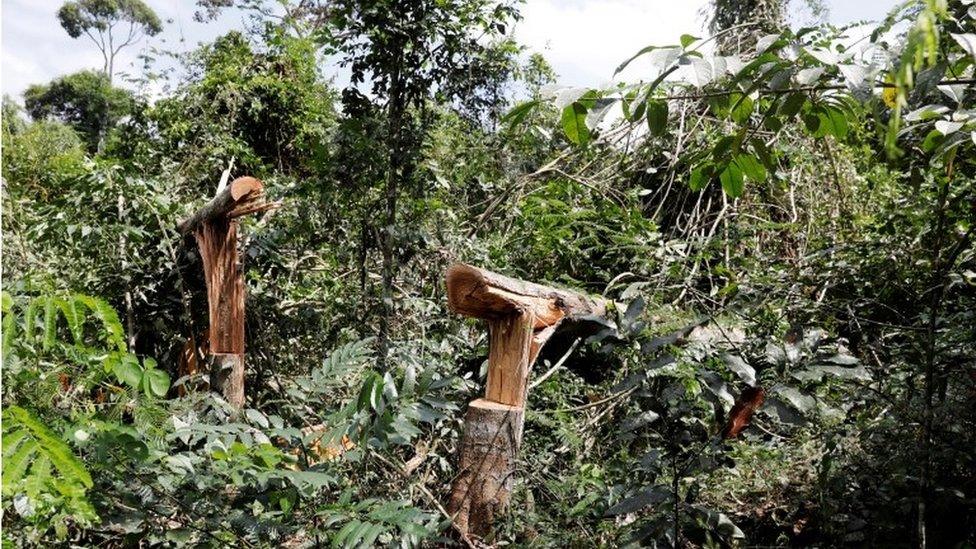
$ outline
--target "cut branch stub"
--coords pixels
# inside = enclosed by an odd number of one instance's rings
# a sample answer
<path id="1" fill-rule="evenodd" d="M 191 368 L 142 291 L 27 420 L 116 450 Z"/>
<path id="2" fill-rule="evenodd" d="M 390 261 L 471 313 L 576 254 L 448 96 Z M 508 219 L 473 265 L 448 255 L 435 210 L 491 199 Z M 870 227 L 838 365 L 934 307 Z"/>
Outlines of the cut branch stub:
<path id="1" fill-rule="evenodd" d="M 214 198 L 178 225 L 178 231 L 184 235 L 192 233 L 198 245 L 203 265 L 208 297 L 211 388 L 221 392 L 228 402 L 239 408 L 244 406 L 244 351 L 245 347 L 244 324 L 244 310 L 245 292 L 243 278 L 240 268 L 237 247 L 238 217 L 276 208 L 278 204 L 265 202 L 263 184 L 254 177 L 240 177 L 220 190 Z"/>
<path id="2" fill-rule="evenodd" d="M 446 274 L 449 307 L 458 314 L 488 320 L 490 335 L 489 371 L 485 398 L 489 400 L 513 406 L 524 406 L 529 371 L 540 350 L 564 321 L 593 317 L 603 318 L 607 313 L 608 301 L 578 293 L 515 279 L 464 264 L 454 264 Z"/>
<path id="3" fill-rule="evenodd" d="M 219 219 L 233 219 L 247 214 L 265 211 L 278 207 L 279 203 L 267 203 L 264 199 L 264 187 L 261 181 L 253 177 L 241 177 L 236 179 L 217 193 L 210 201 L 180 223 L 177 228 L 181 235 L 186 235 L 194 231 L 202 224 Z"/>

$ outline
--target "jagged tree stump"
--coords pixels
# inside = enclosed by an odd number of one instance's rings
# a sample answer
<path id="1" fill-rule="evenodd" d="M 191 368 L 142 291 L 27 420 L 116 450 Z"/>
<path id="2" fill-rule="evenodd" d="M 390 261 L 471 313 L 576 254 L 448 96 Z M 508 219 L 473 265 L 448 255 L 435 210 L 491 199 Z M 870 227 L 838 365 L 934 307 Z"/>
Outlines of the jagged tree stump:
<path id="1" fill-rule="evenodd" d="M 452 487 L 448 508 L 460 533 L 486 537 L 494 521 L 507 508 L 515 479 L 516 459 L 521 442 L 530 369 L 543 346 L 561 327 L 574 324 L 574 329 L 583 336 L 578 323 L 567 322 L 590 318 L 602 320 L 593 324 L 593 331 L 607 325 L 608 301 L 573 292 L 514 279 L 464 264 L 454 264 L 446 274 L 449 307 L 458 314 L 487 320 L 490 333 L 488 376 L 485 397 L 471 402 L 467 411 L 458 462 L 459 472 Z"/>
<path id="2" fill-rule="evenodd" d="M 244 314 L 245 289 L 237 249 L 238 218 L 244 215 L 266 211 L 279 205 L 265 202 L 262 181 L 252 177 L 240 177 L 221 189 L 213 199 L 177 226 L 178 230 L 184 236 L 192 233 L 197 243 L 203 264 L 209 308 L 210 389 L 220 392 L 226 401 L 237 408 L 243 407 L 245 399 L 244 384 L 244 355 L 245 351 Z"/>

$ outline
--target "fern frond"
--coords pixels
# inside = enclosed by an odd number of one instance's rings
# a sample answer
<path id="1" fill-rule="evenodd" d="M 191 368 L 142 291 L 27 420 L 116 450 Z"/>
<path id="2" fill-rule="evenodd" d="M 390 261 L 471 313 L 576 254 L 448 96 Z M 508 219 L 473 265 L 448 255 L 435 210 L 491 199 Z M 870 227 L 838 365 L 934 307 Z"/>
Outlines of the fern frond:
<path id="1" fill-rule="evenodd" d="M 106 335 L 107 341 L 113 346 L 120 351 L 126 351 L 127 346 L 126 344 L 124 328 L 116 311 L 109 303 L 102 299 L 88 295 L 76 294 L 73 299 L 85 305 L 102 324 Z"/>
<path id="2" fill-rule="evenodd" d="M 15 406 L 11 406 L 4 411 L 5 428 L 14 431 L 6 436 L 16 436 L 21 442 L 9 460 L 5 459 L 2 465 L 3 472 L 4 490 L 8 490 L 8 475 L 10 475 L 10 486 L 21 480 L 36 451 L 46 457 L 65 481 L 89 488 L 93 486 L 92 478 L 82 462 L 75 456 L 70 447 L 28 410 Z M 23 431 L 27 436 L 15 434 Z M 24 465 L 20 460 L 28 460 Z"/>
<path id="3" fill-rule="evenodd" d="M 56 341 L 56 333 L 58 314 L 58 310 L 56 298 L 52 297 L 44 298 L 44 332 L 42 346 L 44 350 L 48 350 L 53 347 Z"/>
<path id="4" fill-rule="evenodd" d="M 53 300 L 62 313 L 67 322 L 73 340 L 76 345 L 83 345 L 83 326 L 84 322 L 83 307 L 78 307 L 75 299 L 54 298 Z"/>
<path id="5" fill-rule="evenodd" d="M 5 362 L 12 346 L 16 332 L 16 318 L 13 312 L 13 300 L 9 293 L 2 292 L 2 326 L 2 347 L 0 350 Z"/>
<path id="6" fill-rule="evenodd" d="M 311 376 L 313 384 L 313 391 L 317 388 L 325 389 L 356 369 L 362 367 L 372 356 L 372 338 L 367 338 L 362 340 L 351 342 L 337 348 L 324 360 L 321 366 L 313 370 Z"/>
<path id="7" fill-rule="evenodd" d="M 25 323 L 24 327 L 25 333 L 24 335 L 25 339 L 32 342 L 35 337 L 35 325 L 38 313 L 45 305 L 48 298 L 41 296 L 30 301 L 24 314 L 24 319 Z"/>

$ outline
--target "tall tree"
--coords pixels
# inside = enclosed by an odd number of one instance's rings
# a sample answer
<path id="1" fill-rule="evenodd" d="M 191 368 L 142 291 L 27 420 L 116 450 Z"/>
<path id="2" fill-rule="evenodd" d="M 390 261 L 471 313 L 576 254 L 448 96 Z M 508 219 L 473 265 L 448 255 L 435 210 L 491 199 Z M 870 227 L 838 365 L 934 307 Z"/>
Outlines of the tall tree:
<path id="1" fill-rule="evenodd" d="M 143 35 L 154 36 L 162 30 L 162 24 L 156 13 L 141 0 L 78 0 L 66 2 L 59 10 L 57 15 L 61 25 L 72 38 L 78 38 L 83 34 L 89 37 L 103 55 L 103 71 L 111 82 L 114 72 L 114 59 L 122 49 L 139 41 Z"/>
<path id="2" fill-rule="evenodd" d="M 135 109 L 136 101 L 131 92 L 124 89 L 112 86 L 107 77 L 95 71 L 83 71 L 60 77 L 47 84 L 32 85 L 23 93 L 27 113 L 35 120 L 54 118 L 66 123 L 79 133 L 86 143 L 90 152 L 94 152 L 98 150 L 107 132 L 122 118 L 132 113 Z"/>
<path id="3" fill-rule="evenodd" d="M 382 313 L 379 332 L 380 361 L 384 368 L 389 348 L 390 322 L 394 306 L 393 288 L 396 275 L 395 253 L 398 235 L 397 204 L 402 192 L 411 190 L 422 141 L 420 126 L 428 102 L 435 100 L 446 104 L 464 97 L 465 108 L 475 111 L 490 107 L 494 93 L 485 93 L 504 79 L 505 56 L 498 56 L 499 46 L 508 43 L 504 38 L 509 24 L 518 19 L 518 12 L 511 3 L 488 0 L 338 0 L 329 14 L 330 25 L 323 27 L 327 50 L 338 55 L 339 62 L 351 70 L 351 87 L 368 86 L 372 100 L 384 112 L 386 120 L 385 142 L 387 159 L 383 196 L 384 227 L 381 233 L 382 265 Z"/>

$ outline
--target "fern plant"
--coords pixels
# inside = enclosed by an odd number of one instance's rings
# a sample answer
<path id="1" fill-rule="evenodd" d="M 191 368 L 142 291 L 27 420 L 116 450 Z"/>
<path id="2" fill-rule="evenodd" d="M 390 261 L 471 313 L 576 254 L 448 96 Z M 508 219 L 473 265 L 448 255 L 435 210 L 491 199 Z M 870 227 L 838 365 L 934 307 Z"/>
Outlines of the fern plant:
<path id="1" fill-rule="evenodd" d="M 98 517 L 86 494 L 93 486 L 93 480 L 84 464 L 72 451 L 68 445 L 31 412 L 18 406 L 9 406 L 3 411 L 2 470 L 2 493 L 5 498 L 13 498 L 15 511 L 24 519 L 43 526 L 42 530 L 46 530 L 49 525 L 55 528 L 59 538 L 63 539 L 67 532 L 64 519 L 69 517 L 81 525 L 89 525 L 98 521 Z"/>
<path id="2" fill-rule="evenodd" d="M 105 373 L 113 373 L 118 381 L 150 396 L 164 397 L 170 386 L 169 376 L 157 367 L 153 358 L 139 359 L 128 351 L 123 327 L 117 313 L 111 305 L 99 298 L 81 294 L 66 296 L 36 296 L 23 308 L 22 332 L 18 333 L 18 319 L 14 310 L 14 299 L 4 291 L 2 296 L 3 318 L 3 354 L 4 366 L 13 365 L 23 357 L 37 351 L 37 341 L 40 334 L 40 351 L 50 353 L 60 346 L 69 360 L 80 365 L 87 365 L 92 359 L 100 359 Z M 63 318 L 71 344 L 59 340 L 59 329 Z M 93 326 L 94 337 L 86 337 L 86 327 Z"/>

